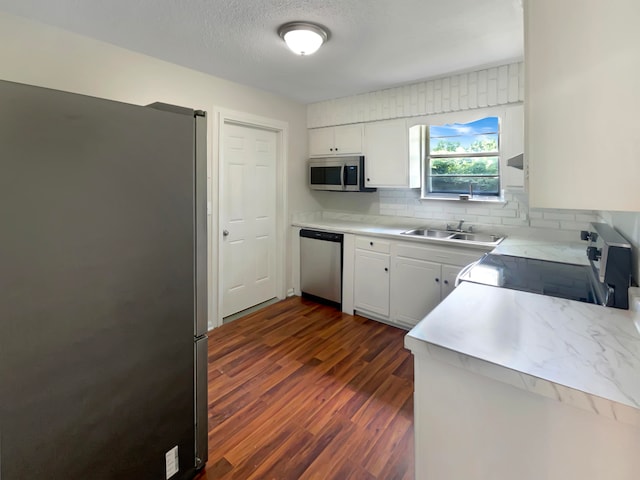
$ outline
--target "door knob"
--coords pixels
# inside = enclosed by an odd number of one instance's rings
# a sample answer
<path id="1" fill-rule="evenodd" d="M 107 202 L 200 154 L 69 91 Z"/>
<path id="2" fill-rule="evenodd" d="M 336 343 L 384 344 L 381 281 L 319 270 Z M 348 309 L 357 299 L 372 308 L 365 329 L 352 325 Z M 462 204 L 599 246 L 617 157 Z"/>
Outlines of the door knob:
<path id="1" fill-rule="evenodd" d="M 229 235 L 229 231 L 225 229 L 224 231 L 223 229 L 223 236 L 225 237 Z"/>

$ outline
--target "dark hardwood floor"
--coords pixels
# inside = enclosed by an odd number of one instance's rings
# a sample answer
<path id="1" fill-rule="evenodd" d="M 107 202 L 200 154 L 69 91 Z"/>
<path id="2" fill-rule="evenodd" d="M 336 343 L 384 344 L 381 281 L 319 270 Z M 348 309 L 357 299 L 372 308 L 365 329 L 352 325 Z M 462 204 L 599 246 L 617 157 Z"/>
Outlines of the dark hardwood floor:
<path id="1" fill-rule="evenodd" d="M 413 417 L 413 357 L 403 346 L 405 331 L 360 317 L 343 314 L 334 309 L 295 296 L 216 329 L 209 334 L 209 460 L 198 480 L 248 479 L 414 479 Z"/>

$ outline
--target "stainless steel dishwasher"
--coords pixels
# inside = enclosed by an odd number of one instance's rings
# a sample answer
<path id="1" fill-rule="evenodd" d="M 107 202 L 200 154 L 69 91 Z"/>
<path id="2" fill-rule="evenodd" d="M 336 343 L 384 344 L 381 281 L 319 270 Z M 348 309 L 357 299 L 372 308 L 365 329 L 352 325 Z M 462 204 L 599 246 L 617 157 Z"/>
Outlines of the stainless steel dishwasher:
<path id="1" fill-rule="evenodd" d="M 341 308 L 342 294 L 342 255 L 343 235 L 341 234 L 303 229 L 300 232 L 300 267 L 301 289 L 302 295 L 317 301 Z"/>

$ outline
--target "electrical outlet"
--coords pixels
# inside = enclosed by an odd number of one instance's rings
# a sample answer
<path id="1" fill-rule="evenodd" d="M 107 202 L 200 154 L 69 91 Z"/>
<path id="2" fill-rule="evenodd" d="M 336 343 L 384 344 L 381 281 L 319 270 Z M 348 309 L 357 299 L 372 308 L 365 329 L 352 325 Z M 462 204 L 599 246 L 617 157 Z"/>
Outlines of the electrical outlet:
<path id="1" fill-rule="evenodd" d="M 165 454 L 166 476 L 166 480 L 170 478 L 177 473 L 179 469 L 178 446 L 174 447 Z"/>

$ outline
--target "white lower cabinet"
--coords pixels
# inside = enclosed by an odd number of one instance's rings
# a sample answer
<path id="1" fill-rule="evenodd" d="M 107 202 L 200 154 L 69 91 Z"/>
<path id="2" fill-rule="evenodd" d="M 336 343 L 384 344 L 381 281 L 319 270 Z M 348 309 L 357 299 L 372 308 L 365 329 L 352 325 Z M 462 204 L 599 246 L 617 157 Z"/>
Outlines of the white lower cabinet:
<path id="1" fill-rule="evenodd" d="M 389 254 L 380 253 L 356 249 L 355 256 L 355 270 L 354 303 L 356 310 L 367 311 L 387 318 L 389 314 L 389 298 L 390 294 L 389 290 L 390 280 L 389 274 L 390 258 Z"/>
<path id="2" fill-rule="evenodd" d="M 442 273 L 441 298 L 443 299 L 451 293 L 455 287 L 455 281 L 458 273 L 462 270 L 463 266 L 446 265 L 442 265 Z"/>
<path id="3" fill-rule="evenodd" d="M 362 237 L 358 236 L 355 240 L 354 285 L 354 306 L 356 310 L 386 319 L 389 315 L 390 285 L 390 242 L 376 238 Z"/>
<path id="4" fill-rule="evenodd" d="M 487 250 L 472 249 L 435 245 L 422 245 L 412 242 L 389 242 L 375 238 L 357 236 L 355 242 L 354 281 L 354 309 L 363 315 L 397 324 L 403 327 L 413 327 L 444 299 L 454 288 L 456 276 L 464 266 L 479 259 Z"/>
<path id="5" fill-rule="evenodd" d="M 441 300 L 441 265 L 436 263 L 408 258 L 400 257 L 395 257 L 393 261 L 391 291 L 392 304 L 391 317 L 395 322 L 412 326 L 416 324 L 425 316 L 425 312 L 432 310 Z"/>
<path id="6" fill-rule="evenodd" d="M 444 299 L 454 289 L 456 276 L 464 266 L 446 265 L 412 258 L 400 257 L 394 257 L 392 264 L 390 318 L 395 322 L 405 326 L 413 327 Z"/>

